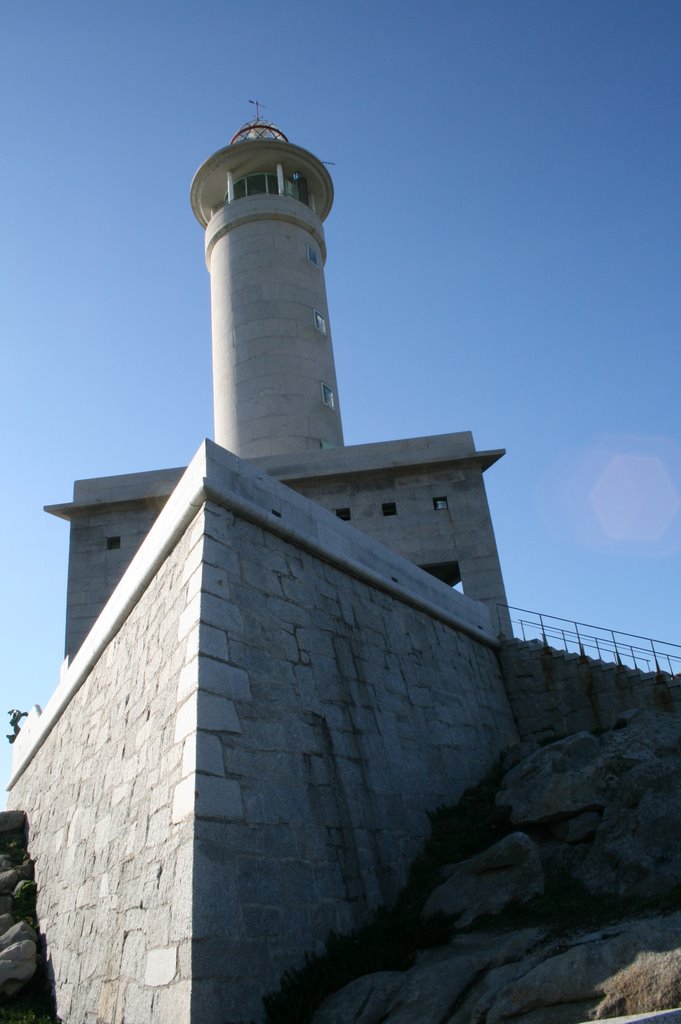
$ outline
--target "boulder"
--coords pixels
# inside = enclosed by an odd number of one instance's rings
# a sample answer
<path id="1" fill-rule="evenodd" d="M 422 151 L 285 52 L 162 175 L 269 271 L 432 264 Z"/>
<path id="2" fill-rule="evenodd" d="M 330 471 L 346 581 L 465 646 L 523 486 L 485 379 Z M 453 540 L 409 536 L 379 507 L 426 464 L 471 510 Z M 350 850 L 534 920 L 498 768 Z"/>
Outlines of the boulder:
<path id="1" fill-rule="evenodd" d="M 0 834 L 24 830 L 26 817 L 24 811 L 18 810 L 12 811 L 4 811 L 0 812 Z"/>
<path id="2" fill-rule="evenodd" d="M 12 893 L 20 877 L 14 869 L 0 872 L 0 894 L 7 894 Z"/>
<path id="3" fill-rule="evenodd" d="M 448 947 L 421 954 L 414 966 L 406 972 L 383 972 L 358 979 L 327 998 L 312 1018 L 313 1024 L 432 1024 L 449 1021 L 452 1008 L 460 1001 L 477 977 L 488 968 L 522 958 L 542 934 L 536 929 L 494 935 L 491 940 L 489 934 L 458 935 Z"/>
<path id="4" fill-rule="evenodd" d="M 570 845 L 590 844 L 576 855 L 560 855 L 550 848 L 542 853 L 546 872 L 562 864 L 593 893 L 609 893 L 624 896 L 647 897 L 681 883 L 681 845 L 676 841 L 677 823 L 681 817 L 681 777 L 678 754 L 681 749 L 681 718 L 669 714 L 644 711 L 632 714 L 615 729 L 598 737 L 582 732 L 535 751 L 504 776 L 496 804 L 507 809 L 512 821 L 532 831 L 537 839 L 542 827 L 546 836 Z"/>
<path id="5" fill-rule="evenodd" d="M 602 807 L 602 796 L 596 785 L 594 771 L 600 752 L 599 740 L 590 733 L 583 732 L 556 742 L 533 753 L 504 776 L 497 798 L 497 807 L 508 809 L 512 823 L 516 824 L 541 823 L 554 821 Z"/>
<path id="6" fill-rule="evenodd" d="M 31 978 L 36 971 L 38 960 L 36 943 L 28 939 L 24 939 L 8 946 L 0 952 L 0 995 L 11 996 L 17 993 Z"/>
<path id="7" fill-rule="evenodd" d="M 595 811 L 586 811 L 571 818 L 558 821 L 552 824 L 550 830 L 552 835 L 558 840 L 569 844 L 580 843 L 592 838 L 595 834 L 602 821 L 602 813 Z"/>
<path id="8" fill-rule="evenodd" d="M 378 1021 L 384 1020 L 393 996 L 403 981 L 404 975 L 400 972 L 377 972 L 356 979 L 326 999 L 313 1018 L 314 1024 L 374 1024 Z"/>
<path id="9" fill-rule="evenodd" d="M 509 1024 L 516 1021 L 523 1024 L 574 1024 L 591 1018 L 605 995 L 608 979 L 632 963 L 641 949 L 660 951 L 674 949 L 681 944 L 681 914 L 667 920 L 651 919 L 630 923 L 573 938 L 566 949 L 558 950 L 548 947 L 541 961 L 528 969 L 521 969 L 515 979 L 500 990 L 487 1012 L 485 1024 Z M 645 1011 L 648 1007 L 641 1005 L 638 1011 Z"/>
<path id="10" fill-rule="evenodd" d="M 10 914 L 2 914 L 0 917 L 0 937 L 11 928 L 12 928 L 15 923 L 14 917 Z"/>
<path id="11" fill-rule="evenodd" d="M 642 1013 L 653 1007 L 663 1009 L 681 1001 L 681 913 L 667 918 L 627 922 L 589 934 L 556 940 L 538 928 L 506 933 L 487 931 L 457 935 L 448 947 L 422 954 L 412 968 L 404 972 L 384 972 L 358 979 L 326 999 L 312 1019 L 312 1024 L 576 1024 L 593 1019 L 604 1020 L 613 1012 Z M 641 958 L 640 949 L 649 951 Z"/>
<path id="12" fill-rule="evenodd" d="M 12 926 L 0 936 L 0 956 L 3 956 L 3 951 L 17 943 L 28 940 L 37 945 L 37 934 L 24 920 L 12 925 Z"/>
<path id="13" fill-rule="evenodd" d="M 424 907 L 423 916 L 427 918 L 439 912 L 450 915 L 457 915 L 456 927 L 465 927 L 480 916 L 498 913 L 511 902 L 525 902 L 544 891 L 544 877 L 537 845 L 525 833 L 515 832 L 477 856 L 444 869 L 449 878 L 432 892 Z"/>

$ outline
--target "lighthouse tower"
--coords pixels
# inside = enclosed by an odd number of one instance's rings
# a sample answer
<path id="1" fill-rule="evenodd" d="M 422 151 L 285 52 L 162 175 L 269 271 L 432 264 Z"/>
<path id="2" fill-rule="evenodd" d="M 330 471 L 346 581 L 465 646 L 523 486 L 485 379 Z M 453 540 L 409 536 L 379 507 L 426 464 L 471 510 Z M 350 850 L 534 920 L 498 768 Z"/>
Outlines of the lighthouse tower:
<path id="1" fill-rule="evenodd" d="M 191 185 L 191 206 L 205 230 L 205 251 L 211 286 L 215 442 L 242 457 L 277 456 L 343 446 L 343 438 L 324 274 L 326 251 L 323 224 L 333 203 L 333 185 L 326 167 L 311 153 L 291 143 L 280 129 L 259 117 L 240 128 L 228 145 L 203 162 Z"/>
<path id="2" fill-rule="evenodd" d="M 252 463 L 255 469 L 278 480 L 450 586 L 461 586 L 465 595 L 486 604 L 500 633 L 512 635 L 502 575 L 482 474 L 505 453 L 500 449 L 478 451 L 470 431 L 344 446 L 324 275 L 326 252 L 323 225 L 333 203 L 333 186 L 326 166 L 308 151 L 290 143 L 279 128 L 257 116 L 199 168 L 191 185 L 191 207 L 205 230 L 205 249 L 211 284 L 215 442 Z M 75 482 L 73 501 L 47 507 L 50 512 L 71 522 L 66 635 L 66 655 L 75 656 L 184 472 L 177 468 Z"/>

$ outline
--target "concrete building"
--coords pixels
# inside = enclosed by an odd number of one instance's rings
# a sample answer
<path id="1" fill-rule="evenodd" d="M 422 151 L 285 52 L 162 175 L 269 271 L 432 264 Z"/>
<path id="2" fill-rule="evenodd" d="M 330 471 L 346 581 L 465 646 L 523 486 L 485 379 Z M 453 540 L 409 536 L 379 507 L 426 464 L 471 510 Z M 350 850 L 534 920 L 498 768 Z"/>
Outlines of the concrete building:
<path id="1" fill-rule="evenodd" d="M 198 169 L 191 187 L 192 210 L 206 230 L 205 249 L 211 284 L 214 413 L 216 442 L 406 557 L 448 585 L 459 585 L 466 595 L 487 605 L 498 632 L 510 634 L 504 585 L 482 474 L 504 454 L 503 450 L 477 451 L 470 432 L 344 447 L 324 272 L 326 249 L 323 222 L 332 208 L 333 186 L 326 167 L 311 153 L 290 143 L 278 127 L 258 119 L 240 128 L 228 146 L 214 154 Z M 73 658 L 182 473 L 182 468 L 75 482 L 73 502 L 47 506 L 46 510 L 71 522 L 66 625 L 66 657 Z"/>

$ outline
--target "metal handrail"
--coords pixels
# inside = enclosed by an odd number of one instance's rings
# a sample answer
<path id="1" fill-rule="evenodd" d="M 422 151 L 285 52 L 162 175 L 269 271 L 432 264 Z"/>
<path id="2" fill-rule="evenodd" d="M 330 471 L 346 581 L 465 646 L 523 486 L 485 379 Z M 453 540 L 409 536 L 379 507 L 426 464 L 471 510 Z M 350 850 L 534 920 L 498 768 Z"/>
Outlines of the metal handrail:
<path id="1" fill-rule="evenodd" d="M 601 661 L 613 661 L 621 667 L 631 667 L 658 674 L 681 675 L 681 645 L 624 632 L 517 607 L 499 604 L 496 608 L 505 610 L 508 614 L 515 638 L 525 640 L 540 639 L 545 646 L 560 647 L 565 651 L 591 657 Z M 514 613 L 519 613 L 520 617 L 514 617 Z"/>

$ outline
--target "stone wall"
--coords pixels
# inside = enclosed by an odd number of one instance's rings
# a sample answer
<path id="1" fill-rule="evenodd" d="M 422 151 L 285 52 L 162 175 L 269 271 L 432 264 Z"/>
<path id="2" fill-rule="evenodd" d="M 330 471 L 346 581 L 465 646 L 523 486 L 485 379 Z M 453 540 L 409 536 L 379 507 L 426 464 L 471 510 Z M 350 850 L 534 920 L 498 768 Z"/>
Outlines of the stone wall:
<path id="1" fill-rule="evenodd" d="M 623 713 L 641 708 L 681 710 L 681 677 L 672 677 L 664 673 L 658 675 L 546 647 L 539 641 L 512 640 L 503 644 L 499 654 L 509 698 L 522 740 L 543 740 L 560 738 L 582 730 L 590 731 L 610 728 Z"/>
<path id="2" fill-rule="evenodd" d="M 197 793 L 194 886 L 194 969 L 193 1012 L 197 1021 L 245 1021 L 258 1018 L 261 994 L 276 986 L 282 971 L 302 964 L 304 952 L 318 946 L 330 930 L 346 931 L 363 921 L 368 909 L 395 898 L 410 862 L 430 829 L 426 810 L 455 801 L 464 789 L 480 780 L 516 736 L 494 650 L 262 529 L 211 504 L 207 506 L 202 590 L 195 613 L 202 617 L 199 663 L 195 672 L 200 729 L 196 741 L 199 773 L 190 788 Z"/>
<path id="3" fill-rule="evenodd" d="M 429 827 L 427 811 L 454 800 L 519 739 L 500 673 L 489 617 L 482 606 L 463 597 L 290 489 L 206 441 L 173 493 L 42 714 L 31 715 L 16 742 L 10 806 L 26 809 L 39 893 L 38 914 L 57 991 L 58 1010 L 67 1024 L 243 1024 L 262 1019 L 261 997 L 335 929 L 345 931 L 361 922 L 371 907 L 394 898 Z"/>
<path id="4" fill-rule="evenodd" d="M 182 747 L 175 743 L 176 694 L 190 636 L 177 636 L 188 589 L 183 577 L 193 544 L 191 529 L 172 552 L 10 793 L 9 806 L 27 810 L 29 850 L 35 862 L 40 928 L 45 940 L 48 967 L 56 988 L 58 1013 L 69 1024 L 167 1021 L 187 1021 L 180 1008 L 189 998 L 191 917 L 192 822 L 171 822 L 174 785 L 180 780 Z"/>

